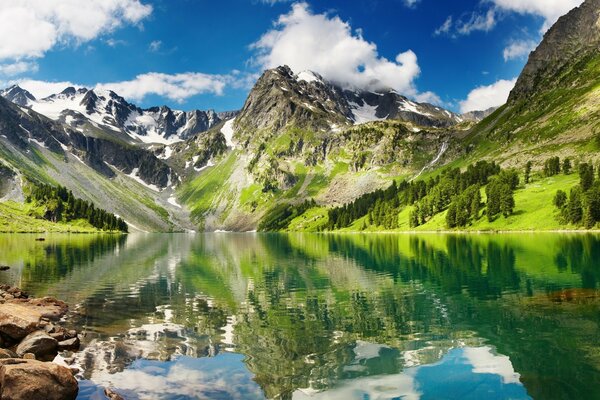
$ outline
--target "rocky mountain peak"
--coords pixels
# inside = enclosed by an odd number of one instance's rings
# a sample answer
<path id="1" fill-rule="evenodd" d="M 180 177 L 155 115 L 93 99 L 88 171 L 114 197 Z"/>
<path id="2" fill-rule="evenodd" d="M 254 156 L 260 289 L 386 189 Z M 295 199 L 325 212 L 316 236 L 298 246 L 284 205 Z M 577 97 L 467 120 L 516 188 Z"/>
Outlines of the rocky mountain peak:
<path id="1" fill-rule="evenodd" d="M 317 131 L 329 131 L 356 124 L 380 120 L 398 120 L 410 122 L 420 126 L 439 127 L 447 127 L 462 122 L 462 118 L 458 115 L 431 104 L 414 102 L 391 89 L 383 90 L 376 92 L 358 89 L 344 88 L 333 82 L 327 80 L 317 73 L 310 71 L 303 71 L 295 74 L 289 66 L 281 66 L 264 72 L 250 93 L 246 102 L 235 123 L 236 131 L 245 131 L 249 133 L 260 131 L 268 131 L 276 133 L 291 125 L 299 128 Z"/>
<path id="2" fill-rule="evenodd" d="M 10 87 L 1 91 L 0 92 L 0 96 L 5 98 L 10 101 L 16 104 L 21 106 L 26 107 L 30 106 L 32 102 L 36 101 L 36 98 L 28 91 L 24 89 L 17 85 L 14 85 Z"/>
<path id="3" fill-rule="evenodd" d="M 581 60 L 593 53 L 598 54 L 600 50 L 600 0 L 586 0 L 582 5 L 572 10 L 567 14 L 563 16 L 548 30 L 538 48 L 530 54 L 529 59 L 509 98 L 509 103 L 530 97 L 531 95 L 556 85 L 555 78 L 564 72 L 564 68 Z"/>

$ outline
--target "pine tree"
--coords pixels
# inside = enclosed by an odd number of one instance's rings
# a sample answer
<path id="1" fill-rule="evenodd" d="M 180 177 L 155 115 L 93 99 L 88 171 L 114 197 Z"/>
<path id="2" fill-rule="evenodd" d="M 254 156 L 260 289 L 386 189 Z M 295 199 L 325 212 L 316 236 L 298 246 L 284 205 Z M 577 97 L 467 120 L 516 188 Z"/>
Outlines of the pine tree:
<path id="1" fill-rule="evenodd" d="M 532 166 L 532 162 L 530 161 L 529 160 L 526 164 L 525 170 L 524 179 L 525 184 L 528 184 L 530 181 L 530 177 Z"/>
<path id="2" fill-rule="evenodd" d="M 558 190 L 555 195 L 553 200 L 553 204 L 559 209 L 562 209 L 567 202 L 567 195 L 564 191 L 560 190 Z"/>
<path id="3" fill-rule="evenodd" d="M 572 166 L 571 162 L 569 158 L 565 158 L 563 161 L 563 165 L 562 168 L 563 172 L 565 175 L 569 175 L 571 172 Z"/>

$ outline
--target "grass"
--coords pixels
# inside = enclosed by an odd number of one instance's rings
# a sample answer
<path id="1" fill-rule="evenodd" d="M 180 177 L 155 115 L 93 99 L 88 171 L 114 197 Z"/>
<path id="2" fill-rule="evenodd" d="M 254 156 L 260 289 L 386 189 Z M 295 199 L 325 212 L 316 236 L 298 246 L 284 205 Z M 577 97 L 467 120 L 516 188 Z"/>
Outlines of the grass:
<path id="1" fill-rule="evenodd" d="M 454 231 L 470 231 L 474 232 L 485 231 L 541 231 L 574 230 L 582 228 L 577 226 L 560 224 L 558 217 L 559 212 L 552 203 L 557 190 L 562 190 L 568 193 L 570 189 L 579 183 L 579 178 L 577 174 L 561 175 L 548 178 L 536 177 L 529 185 L 523 185 L 515 191 L 515 202 L 516 206 L 513 214 L 507 218 L 500 216 L 490 223 L 485 215 L 481 215 L 479 219 L 468 226 Z M 398 215 L 399 227 L 396 232 L 421 232 L 450 231 L 446 226 L 446 211 L 436 215 L 424 224 L 416 228 L 411 228 L 408 224 L 411 207 L 404 207 Z M 313 232 L 327 222 L 327 208 L 319 207 L 308 210 L 305 214 L 294 219 L 290 225 L 289 230 Z M 368 225 L 365 216 L 354 221 L 349 227 L 339 230 L 341 232 L 386 232 L 383 227 Z M 482 188 L 482 198 L 485 203 L 485 192 Z"/>
<path id="2" fill-rule="evenodd" d="M 66 223 L 61 222 L 53 223 L 53 222 L 37 218 L 33 215 L 40 214 L 42 210 L 31 205 L 9 201 L 0 203 L 0 232 L 7 233 L 96 233 L 100 231 L 84 220 L 77 220 Z"/>
<path id="3" fill-rule="evenodd" d="M 190 208 L 192 217 L 196 221 L 200 221 L 206 213 L 210 211 L 215 201 L 226 187 L 227 181 L 233 172 L 237 156 L 237 152 L 234 151 L 224 160 L 216 166 L 211 168 L 193 180 L 192 182 L 185 184 L 179 194 L 178 198 Z M 250 198 L 247 192 L 245 197 Z"/>

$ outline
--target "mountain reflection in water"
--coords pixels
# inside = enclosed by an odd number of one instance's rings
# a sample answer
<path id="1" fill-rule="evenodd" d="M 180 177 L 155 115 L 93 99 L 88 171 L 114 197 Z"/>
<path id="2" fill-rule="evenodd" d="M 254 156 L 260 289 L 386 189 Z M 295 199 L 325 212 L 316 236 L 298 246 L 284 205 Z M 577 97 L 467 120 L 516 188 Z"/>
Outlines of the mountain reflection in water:
<path id="1" fill-rule="evenodd" d="M 74 312 L 67 322 L 84 330 L 84 350 L 70 357 L 82 369 L 80 399 L 98 398 L 99 386 L 112 386 L 129 398 L 191 399 L 198 398 L 235 399 L 273 398 L 408 399 L 511 399 L 600 398 L 600 355 L 598 351 L 600 298 L 598 294 L 600 237 L 588 235 L 536 234 L 490 235 L 372 235 L 152 234 L 120 236 L 52 236 L 44 243 L 25 235 L 0 235 L 0 263 L 13 266 L 2 278 L 38 296 L 51 295 L 67 300 Z"/>

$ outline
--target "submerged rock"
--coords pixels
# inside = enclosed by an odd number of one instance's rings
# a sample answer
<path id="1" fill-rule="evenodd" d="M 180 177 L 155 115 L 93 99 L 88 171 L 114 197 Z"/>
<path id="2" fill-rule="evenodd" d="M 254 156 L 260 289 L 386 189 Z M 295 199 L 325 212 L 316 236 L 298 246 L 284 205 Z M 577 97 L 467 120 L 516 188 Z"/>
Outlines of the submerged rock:
<path id="1" fill-rule="evenodd" d="M 35 355 L 36 359 L 47 361 L 52 361 L 56 356 L 58 352 L 58 341 L 42 331 L 37 331 L 30 334 L 17 346 L 16 351 L 17 354 L 22 357 L 25 353 L 31 353 Z"/>
<path id="2" fill-rule="evenodd" d="M 44 318 L 55 321 L 58 320 L 68 312 L 68 307 L 66 303 L 51 297 L 46 297 L 42 298 L 19 298 L 6 302 L 12 304 L 17 304 L 21 306 L 37 312 Z"/>
<path id="3" fill-rule="evenodd" d="M 124 398 L 113 390 L 114 389 L 109 388 L 105 388 L 104 393 L 106 397 L 110 400 L 124 400 Z"/>
<path id="4" fill-rule="evenodd" d="M 72 373 L 68 368 L 52 363 L 46 363 L 34 360 L 14 359 L 0 359 L 0 398 L 8 400 L 75 400 L 78 392 L 78 384 Z"/>

